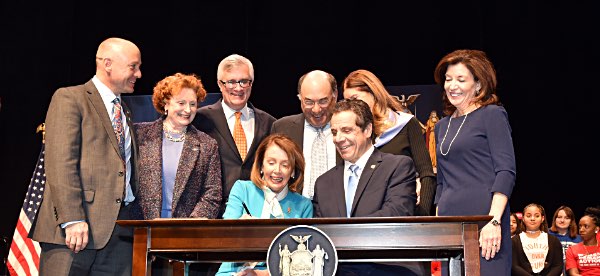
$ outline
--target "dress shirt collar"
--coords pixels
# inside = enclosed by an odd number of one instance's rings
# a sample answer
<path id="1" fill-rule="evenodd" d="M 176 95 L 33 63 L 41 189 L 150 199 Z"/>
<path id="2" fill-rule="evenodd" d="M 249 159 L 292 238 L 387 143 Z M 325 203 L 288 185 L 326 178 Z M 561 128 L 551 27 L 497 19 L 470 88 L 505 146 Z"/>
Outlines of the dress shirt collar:
<path id="1" fill-rule="evenodd" d="M 312 126 L 305 118 L 304 123 L 305 121 L 304 126 L 305 129 L 309 129 L 315 132 L 315 133 L 318 132 L 318 129 L 322 129 L 323 133 L 328 133 L 325 131 L 329 131 L 330 129 L 330 122 L 329 122 L 324 126 L 320 128 L 319 128 Z"/>
<path id="2" fill-rule="evenodd" d="M 265 200 L 270 203 L 270 202 L 273 198 L 277 198 L 278 201 L 280 201 L 284 199 L 287 195 L 289 191 L 287 184 L 282 190 L 278 193 L 273 192 L 271 189 L 265 186 L 263 189 L 263 191 L 265 195 Z"/>
<path id="3" fill-rule="evenodd" d="M 92 77 L 92 82 L 93 82 L 101 97 L 105 105 L 105 106 L 109 106 L 112 107 L 113 103 L 114 98 L 119 98 L 122 103 L 121 98 L 120 96 L 116 96 L 106 85 L 99 80 L 97 76 Z"/>
<path id="4" fill-rule="evenodd" d="M 360 177 L 360 171 L 361 173 L 364 168 L 368 160 L 374 151 L 374 146 L 370 145 L 369 149 L 359 158 L 355 164 L 359 167 L 357 173 Z M 347 161 L 344 162 L 344 167 L 345 171 L 348 171 L 350 166 L 350 165 L 354 164 L 348 161 Z"/>
<path id="5" fill-rule="evenodd" d="M 229 119 L 230 118 L 234 116 L 235 116 L 235 112 L 240 111 L 242 114 L 242 119 L 246 119 L 249 118 L 249 109 L 247 104 L 240 110 L 235 110 L 230 107 L 223 101 L 221 101 L 221 104 L 224 111 L 225 117 Z"/>

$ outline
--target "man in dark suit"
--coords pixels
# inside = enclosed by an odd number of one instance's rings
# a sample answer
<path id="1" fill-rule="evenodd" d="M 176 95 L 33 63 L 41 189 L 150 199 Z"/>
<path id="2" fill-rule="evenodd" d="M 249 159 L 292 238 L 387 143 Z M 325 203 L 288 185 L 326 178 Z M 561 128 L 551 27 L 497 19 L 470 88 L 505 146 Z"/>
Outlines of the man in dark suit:
<path id="1" fill-rule="evenodd" d="M 416 202 L 416 170 L 412 160 L 406 156 L 383 153 L 373 147 L 373 116 L 368 105 L 361 100 L 347 99 L 337 103 L 333 111 L 331 122 L 331 130 L 337 150 L 343 159 L 345 163 L 339 164 L 319 177 L 316 182 L 313 200 L 314 212 L 315 217 L 379 217 L 410 216 L 414 214 Z M 407 269 L 405 264 L 397 265 L 389 265 L 370 263 L 358 263 L 338 266 L 341 275 L 418 275 L 422 272 L 416 263 L 411 263 L 411 269 Z"/>
<path id="2" fill-rule="evenodd" d="M 137 148 L 128 109 L 120 100 L 122 93 L 132 93 L 137 79 L 141 78 L 141 54 L 137 46 L 131 42 L 120 38 L 110 38 L 100 43 L 96 56 L 96 75 L 84 85 L 61 88 L 54 93 L 46 117 L 45 167 L 47 181 L 45 185 L 44 198 L 30 232 L 31 237 L 41 244 L 40 275 L 93 275 L 97 273 L 111 275 L 130 275 L 132 258 L 132 229 L 115 225 L 116 219 L 130 219 L 128 206 L 135 198 Z"/>
<path id="3" fill-rule="evenodd" d="M 303 113 L 284 117 L 275 121 L 271 129 L 271 133 L 282 133 L 287 135 L 301 147 L 306 163 L 303 187 L 299 192 L 306 197 L 312 199 L 314 194 L 314 185 L 316 178 L 342 161 L 341 157 L 337 154 L 331 133 L 329 121 L 330 122 L 333 108 L 336 102 L 338 92 L 337 87 L 337 83 L 333 75 L 320 70 L 314 70 L 305 74 L 299 79 L 298 86 L 298 95 Z M 317 154 L 323 154 L 325 161 L 322 170 L 316 167 L 319 162 L 313 154 L 313 147 L 316 146 L 315 139 L 321 139 L 318 132 L 321 132 L 325 145 L 324 149 L 321 148 Z"/>
<path id="4" fill-rule="evenodd" d="M 234 54 L 223 59 L 218 66 L 217 77 L 217 82 L 222 94 L 222 99 L 214 104 L 200 108 L 193 123 L 197 129 L 206 133 L 217 141 L 221 160 L 221 167 L 223 186 L 223 202 L 220 214 L 222 214 L 231 189 L 236 180 L 241 179 L 246 180 L 250 179 L 250 174 L 254 159 L 254 154 L 262 139 L 270 134 L 270 130 L 275 118 L 269 114 L 255 107 L 248 102 L 251 93 L 254 71 L 252 63 L 247 58 Z M 236 132 L 236 120 L 242 127 L 238 128 L 245 142 L 243 146 L 239 146 L 234 139 Z M 239 119 L 235 118 L 238 112 Z"/>

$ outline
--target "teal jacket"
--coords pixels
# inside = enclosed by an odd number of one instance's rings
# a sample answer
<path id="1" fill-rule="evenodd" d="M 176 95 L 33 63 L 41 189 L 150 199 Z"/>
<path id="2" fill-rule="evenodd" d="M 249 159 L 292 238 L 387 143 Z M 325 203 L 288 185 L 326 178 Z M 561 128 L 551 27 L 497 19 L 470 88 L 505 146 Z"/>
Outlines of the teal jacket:
<path id="1" fill-rule="evenodd" d="M 258 218 L 261 216 L 264 202 L 264 195 L 263 191 L 250 181 L 246 180 L 237 180 L 234 184 L 230 193 L 223 216 L 224 219 L 239 219 L 245 212 L 242 202 L 246 204 L 252 216 Z M 283 210 L 284 218 L 313 218 L 313 209 L 311 200 L 297 193 L 290 191 L 284 199 L 279 202 Z M 241 270 L 244 263 L 236 263 L 226 262 L 221 265 L 219 270 L 216 275 L 220 276 L 229 275 L 233 275 Z M 262 270 L 266 269 L 266 264 L 262 262 L 256 265 L 253 269 Z"/>

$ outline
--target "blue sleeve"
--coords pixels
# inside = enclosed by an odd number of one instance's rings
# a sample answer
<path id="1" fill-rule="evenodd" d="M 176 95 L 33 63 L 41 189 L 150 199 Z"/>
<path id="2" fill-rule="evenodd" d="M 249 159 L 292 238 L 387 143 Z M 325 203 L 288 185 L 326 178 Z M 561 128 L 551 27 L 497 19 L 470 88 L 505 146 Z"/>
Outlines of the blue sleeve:
<path id="1" fill-rule="evenodd" d="M 305 205 L 304 203 L 304 209 L 301 215 L 301 218 L 313 218 L 313 207 L 312 202 L 308 200 L 308 202 L 307 200 Z"/>
<path id="2" fill-rule="evenodd" d="M 237 271 L 238 266 L 239 268 L 239 263 L 223 262 L 225 263 L 222 263 L 218 271 L 215 275 L 218 276 L 227 276 L 234 275 Z"/>
<path id="3" fill-rule="evenodd" d="M 511 134 L 511 130 L 506 111 L 503 107 L 495 106 L 489 106 L 491 111 L 486 113 L 487 118 L 485 118 L 488 142 L 496 175 L 494 183 L 492 187 L 492 192 L 499 192 L 510 198 L 515 183 L 516 175 L 516 164 L 513 144 Z"/>
<path id="4" fill-rule="evenodd" d="M 227 219 L 237 219 L 241 217 L 243 213 L 243 207 L 242 203 L 247 195 L 246 189 L 244 183 L 239 180 L 237 180 L 234 184 L 231 190 L 226 204 L 226 208 L 222 218 Z"/>
<path id="5" fill-rule="evenodd" d="M 215 275 L 218 276 L 229 276 L 237 274 L 237 272 L 241 271 L 242 268 L 245 263 L 239 263 L 226 262 L 222 263 L 218 271 Z M 267 269 L 266 264 L 265 262 L 260 262 L 252 269 L 257 270 L 265 270 Z"/>

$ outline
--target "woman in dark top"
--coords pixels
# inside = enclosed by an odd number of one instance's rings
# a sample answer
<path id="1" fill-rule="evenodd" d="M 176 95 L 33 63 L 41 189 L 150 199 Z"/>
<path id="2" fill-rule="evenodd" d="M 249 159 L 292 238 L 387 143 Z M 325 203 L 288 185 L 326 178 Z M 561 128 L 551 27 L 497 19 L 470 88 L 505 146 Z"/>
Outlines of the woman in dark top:
<path id="1" fill-rule="evenodd" d="M 440 216 L 490 215 L 494 218 L 480 229 L 479 243 L 481 250 L 480 266 L 482 275 L 510 275 L 512 256 L 508 199 L 512 193 L 516 177 L 516 165 L 510 127 L 506 110 L 502 107 L 496 94 L 496 77 L 494 68 L 484 52 L 476 50 L 457 50 L 445 56 L 438 64 L 434 73 L 435 81 L 445 89 L 442 95 L 445 116 L 435 126 L 437 173 L 437 188 L 435 200 Z"/>
<path id="2" fill-rule="evenodd" d="M 350 73 L 343 82 L 343 95 L 345 99 L 351 98 L 362 100 L 368 104 L 374 116 L 374 130 L 376 138 L 374 146 L 383 152 L 412 157 L 415 164 L 421 186 L 417 190 L 418 197 L 415 215 L 422 216 L 432 215 L 432 210 L 436 181 L 431 160 L 425 142 L 424 131 L 416 117 L 411 114 L 405 113 L 399 101 L 390 95 L 382 83 L 372 72 L 360 69 Z"/>

